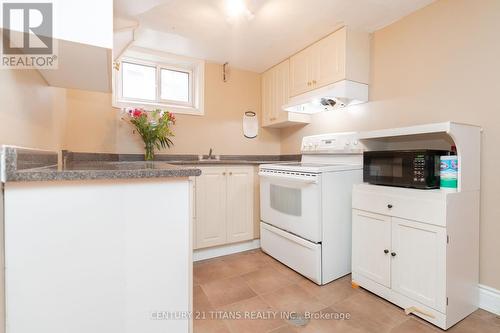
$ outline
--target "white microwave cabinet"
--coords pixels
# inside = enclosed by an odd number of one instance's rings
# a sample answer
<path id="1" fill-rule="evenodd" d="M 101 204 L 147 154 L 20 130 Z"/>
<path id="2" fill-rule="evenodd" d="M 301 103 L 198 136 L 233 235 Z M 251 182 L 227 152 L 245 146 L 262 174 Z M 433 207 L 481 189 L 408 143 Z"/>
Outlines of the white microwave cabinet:
<path id="1" fill-rule="evenodd" d="M 378 295 L 443 329 L 447 329 L 477 309 L 478 298 L 479 256 L 479 191 L 449 192 L 438 190 L 422 190 L 386 187 L 364 184 L 354 186 L 352 204 L 353 209 L 352 220 L 352 279 L 354 283 Z"/>

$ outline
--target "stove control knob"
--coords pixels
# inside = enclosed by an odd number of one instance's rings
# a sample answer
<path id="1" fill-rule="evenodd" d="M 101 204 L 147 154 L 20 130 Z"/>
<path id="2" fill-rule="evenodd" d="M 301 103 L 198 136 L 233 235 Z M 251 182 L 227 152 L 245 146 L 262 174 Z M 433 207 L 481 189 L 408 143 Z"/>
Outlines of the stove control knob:
<path id="1" fill-rule="evenodd" d="M 359 140 L 354 140 L 353 143 L 353 145 L 357 146 L 359 142 L 357 141 Z"/>

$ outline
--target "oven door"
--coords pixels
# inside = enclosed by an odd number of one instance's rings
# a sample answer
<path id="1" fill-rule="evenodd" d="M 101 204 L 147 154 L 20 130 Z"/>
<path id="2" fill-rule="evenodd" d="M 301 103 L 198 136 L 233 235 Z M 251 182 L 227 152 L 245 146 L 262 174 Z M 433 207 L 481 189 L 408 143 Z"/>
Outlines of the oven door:
<path id="1" fill-rule="evenodd" d="M 260 180 L 260 198 L 261 220 L 276 227 L 294 234 L 298 236 L 316 243 L 321 242 L 321 218 L 322 214 L 321 199 L 321 174 L 279 171 L 273 170 L 262 170 L 259 172 Z"/>

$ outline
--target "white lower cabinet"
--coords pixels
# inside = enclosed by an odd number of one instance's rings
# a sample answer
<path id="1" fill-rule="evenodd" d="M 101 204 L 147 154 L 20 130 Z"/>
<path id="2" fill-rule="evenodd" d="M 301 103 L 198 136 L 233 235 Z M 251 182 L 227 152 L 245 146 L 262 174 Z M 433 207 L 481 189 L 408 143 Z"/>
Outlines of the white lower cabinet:
<path id="1" fill-rule="evenodd" d="M 196 178 L 195 191 L 195 210 L 194 217 L 195 233 L 194 248 L 197 249 L 244 241 L 254 239 L 254 166 L 231 166 L 227 167 L 211 166 L 209 167 L 201 167 L 202 175 Z"/>
<path id="2" fill-rule="evenodd" d="M 214 246 L 226 243 L 226 199 L 227 195 L 226 176 L 226 167 L 211 167 L 202 169 L 202 175 L 196 178 L 195 183 L 195 248 L 200 248 Z"/>
<path id="3" fill-rule="evenodd" d="M 442 312 L 446 311 L 446 260 L 445 256 L 446 250 L 446 228 L 392 217 L 391 273 L 392 289 L 423 304 Z"/>
<path id="4" fill-rule="evenodd" d="M 477 309 L 478 295 L 478 222 L 479 192 L 455 193 L 440 191 L 431 191 L 384 187 L 364 184 L 354 186 L 353 194 L 352 235 L 352 276 L 353 282 L 394 303 L 405 309 L 407 313 L 412 313 L 446 330 Z M 417 213 L 413 205 L 428 201 L 427 212 Z"/>
<path id="5" fill-rule="evenodd" d="M 439 311 L 444 312 L 446 307 L 446 294 L 445 290 L 446 278 L 446 257 L 446 228 L 384 215 L 353 209 L 353 271 L 359 274 L 414 300 Z"/>
<path id="6" fill-rule="evenodd" d="M 253 233 L 254 229 L 253 222 L 253 204 L 254 172 L 253 167 L 247 167 L 243 168 L 229 168 L 227 179 L 227 204 L 226 213 L 227 219 L 226 223 L 227 231 L 227 242 L 230 243 L 248 240 L 253 238 Z"/>
<path id="7" fill-rule="evenodd" d="M 353 219 L 352 232 L 353 241 L 352 256 L 352 265 L 354 270 L 378 283 L 387 287 L 390 287 L 391 272 L 390 267 L 391 229 L 390 217 L 357 210 L 353 210 L 352 219 Z"/>

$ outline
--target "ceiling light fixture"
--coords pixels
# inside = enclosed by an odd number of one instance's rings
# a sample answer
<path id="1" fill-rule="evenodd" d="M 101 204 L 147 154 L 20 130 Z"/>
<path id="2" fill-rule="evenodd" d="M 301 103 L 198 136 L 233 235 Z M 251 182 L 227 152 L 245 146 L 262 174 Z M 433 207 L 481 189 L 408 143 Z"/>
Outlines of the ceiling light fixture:
<path id="1" fill-rule="evenodd" d="M 247 7 L 246 1 L 244 0 L 225 0 L 225 5 L 226 15 L 227 15 L 229 19 L 234 19 L 244 15 L 249 19 L 250 19 L 254 16 L 253 15 Z"/>

